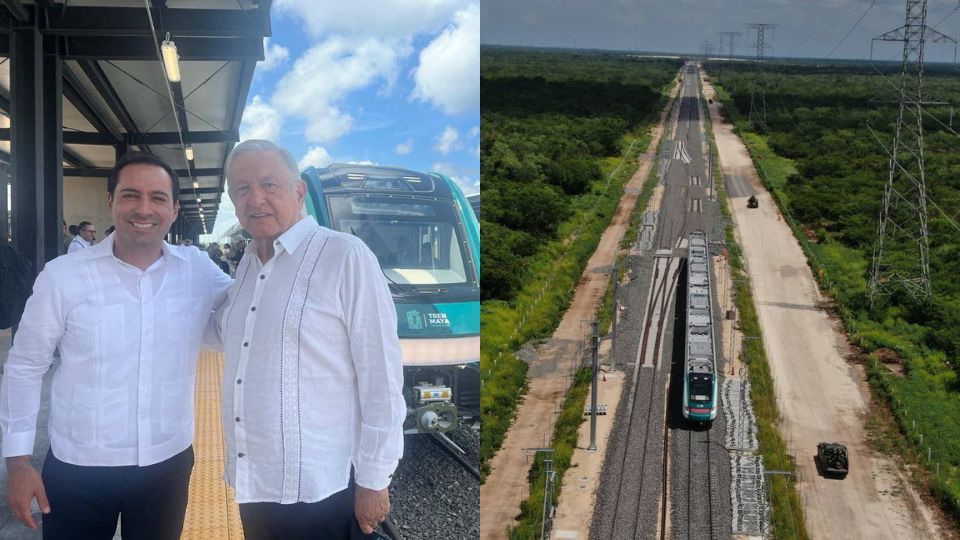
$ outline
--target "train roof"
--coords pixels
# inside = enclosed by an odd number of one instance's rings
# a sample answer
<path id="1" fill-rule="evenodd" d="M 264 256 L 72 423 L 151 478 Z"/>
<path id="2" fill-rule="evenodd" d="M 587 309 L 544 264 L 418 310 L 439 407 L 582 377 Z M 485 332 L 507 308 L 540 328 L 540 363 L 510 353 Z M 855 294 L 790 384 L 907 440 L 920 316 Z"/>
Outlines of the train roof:
<path id="1" fill-rule="evenodd" d="M 314 172 L 324 192 L 347 191 L 377 192 L 395 194 L 402 193 L 446 197 L 453 197 L 448 178 L 438 173 L 424 173 L 398 167 L 335 163 L 323 168 L 309 167 L 300 174 L 308 180 Z"/>

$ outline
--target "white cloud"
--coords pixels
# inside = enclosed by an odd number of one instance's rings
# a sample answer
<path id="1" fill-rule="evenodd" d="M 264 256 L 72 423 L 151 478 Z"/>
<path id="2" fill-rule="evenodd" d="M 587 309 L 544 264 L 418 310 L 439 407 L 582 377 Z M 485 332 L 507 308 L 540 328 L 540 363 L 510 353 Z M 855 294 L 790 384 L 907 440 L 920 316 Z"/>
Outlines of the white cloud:
<path id="1" fill-rule="evenodd" d="M 454 15 L 454 22 L 426 47 L 420 53 L 419 64 L 414 73 L 416 85 L 411 98 L 437 105 L 447 114 L 456 114 L 477 109 L 479 105 L 479 63 L 480 25 L 479 8 L 478 4 L 471 4 Z"/>
<path id="2" fill-rule="evenodd" d="M 457 169 L 455 165 L 451 163 L 447 162 L 434 162 L 430 170 L 433 172 L 437 172 L 445 175 L 450 176 L 455 174 Z"/>
<path id="3" fill-rule="evenodd" d="M 278 142 L 283 118 L 276 108 L 264 101 L 260 95 L 256 95 L 250 104 L 245 107 L 240 127 L 240 140 L 255 139 L 263 139 Z"/>
<path id="4" fill-rule="evenodd" d="M 448 177 L 456 183 L 467 196 L 479 192 L 479 178 L 474 179 L 467 175 L 460 175 L 457 168 L 454 164 L 447 162 L 437 162 L 432 165 L 430 170 L 444 175 Z"/>
<path id="5" fill-rule="evenodd" d="M 456 150 L 463 148 L 463 144 L 459 139 L 459 135 L 456 129 L 451 126 L 447 126 L 437 140 L 434 149 L 444 155 L 446 155 Z"/>
<path id="6" fill-rule="evenodd" d="M 271 44 L 269 38 L 264 38 L 264 60 L 257 63 L 257 67 L 258 71 L 270 71 L 282 65 L 286 61 L 289 56 L 289 50 L 282 46 L 275 44 Z"/>
<path id="7" fill-rule="evenodd" d="M 480 127 L 478 126 L 474 126 L 469 132 L 471 137 L 475 137 L 479 136 L 480 132 Z"/>
<path id="8" fill-rule="evenodd" d="M 394 152 L 398 155 L 404 155 L 408 154 L 412 151 L 414 143 L 413 139 L 408 139 L 396 145 Z"/>
<path id="9" fill-rule="evenodd" d="M 300 57 L 278 83 L 271 102 L 282 113 L 306 120 L 305 137 L 308 142 L 322 143 L 332 141 L 349 132 L 353 121 L 352 116 L 340 108 L 340 103 L 346 95 L 380 80 L 389 88 L 395 80 L 399 60 L 408 55 L 411 47 L 406 43 L 385 41 L 371 38 L 358 42 L 340 37 L 332 37 L 312 47 Z"/>
<path id="10" fill-rule="evenodd" d="M 407 39 L 418 33 L 437 31 L 456 12 L 464 6 L 465 0 L 409 0 L 385 2 L 381 0 L 276 0 L 273 5 L 279 13 L 290 15 L 303 22 L 309 33 L 315 38 L 331 33 L 355 36 L 394 39 Z"/>
<path id="11" fill-rule="evenodd" d="M 302 157 L 298 163 L 298 166 L 301 170 L 309 166 L 314 166 L 319 168 L 328 166 L 333 161 L 327 150 L 321 146 L 315 146 L 310 148 L 306 154 Z"/>

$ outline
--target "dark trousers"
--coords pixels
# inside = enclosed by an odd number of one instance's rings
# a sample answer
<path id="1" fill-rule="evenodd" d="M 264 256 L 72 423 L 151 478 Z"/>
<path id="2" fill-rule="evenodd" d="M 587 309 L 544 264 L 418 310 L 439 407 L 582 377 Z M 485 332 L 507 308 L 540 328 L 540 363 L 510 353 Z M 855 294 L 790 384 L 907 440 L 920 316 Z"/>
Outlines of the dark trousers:
<path id="1" fill-rule="evenodd" d="M 290 504 L 268 503 L 245 503 L 239 505 L 245 540 L 354 540 L 380 537 L 376 535 L 364 535 L 360 529 L 354 514 L 354 486 L 351 478 L 351 484 L 345 489 L 315 503 L 298 503 Z"/>
<path id="2" fill-rule="evenodd" d="M 50 451 L 47 455 L 41 473 L 51 509 L 50 513 L 42 517 L 43 540 L 108 540 L 114 537 L 119 516 L 121 518 L 121 535 L 125 538 L 140 540 L 177 540 L 181 536 L 188 495 L 189 481 L 194 462 L 193 446 L 163 462 L 148 466 L 78 466 L 62 462 Z"/>

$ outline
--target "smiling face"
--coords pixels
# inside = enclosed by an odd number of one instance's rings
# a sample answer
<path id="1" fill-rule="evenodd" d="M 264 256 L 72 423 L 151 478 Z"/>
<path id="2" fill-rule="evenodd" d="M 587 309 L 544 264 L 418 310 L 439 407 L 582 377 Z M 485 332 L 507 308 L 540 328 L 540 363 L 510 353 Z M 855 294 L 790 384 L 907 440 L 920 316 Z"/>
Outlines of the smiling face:
<path id="1" fill-rule="evenodd" d="M 126 166 L 120 171 L 114 192 L 108 196 L 108 202 L 116 228 L 114 244 L 119 248 L 134 251 L 160 249 L 164 238 L 178 214 L 180 203 L 173 200 L 171 179 L 162 168 L 151 164 L 136 163 Z"/>
<path id="2" fill-rule="evenodd" d="M 232 160 L 228 174 L 228 192 L 235 207 L 237 216 L 242 226 L 257 242 L 257 246 L 271 245 L 274 240 L 299 221 L 307 186 L 297 178 L 296 173 L 287 168 L 278 154 L 272 151 L 252 151 L 237 156 Z"/>

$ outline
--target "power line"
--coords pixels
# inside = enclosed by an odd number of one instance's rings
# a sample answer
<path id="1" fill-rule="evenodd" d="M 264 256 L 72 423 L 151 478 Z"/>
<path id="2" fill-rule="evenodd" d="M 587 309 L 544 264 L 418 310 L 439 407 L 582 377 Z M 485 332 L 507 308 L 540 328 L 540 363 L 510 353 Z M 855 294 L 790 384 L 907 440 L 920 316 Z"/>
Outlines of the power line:
<path id="1" fill-rule="evenodd" d="M 838 43 L 831 50 L 827 55 L 826 58 L 830 58 L 833 54 L 844 42 L 857 27 L 862 21 L 869 12 L 876 4 L 878 0 L 873 0 L 864 12 Z"/>

